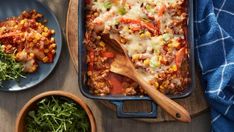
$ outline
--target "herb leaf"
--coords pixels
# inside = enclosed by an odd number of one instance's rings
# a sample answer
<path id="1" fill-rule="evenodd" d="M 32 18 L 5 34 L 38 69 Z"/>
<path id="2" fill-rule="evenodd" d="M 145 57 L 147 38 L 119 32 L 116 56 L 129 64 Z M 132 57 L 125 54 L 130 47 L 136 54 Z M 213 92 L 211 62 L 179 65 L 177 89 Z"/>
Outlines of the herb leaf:
<path id="1" fill-rule="evenodd" d="M 112 7 L 112 3 L 108 1 L 107 1 L 103 3 L 103 5 L 106 9 L 110 9 Z"/>
<path id="2" fill-rule="evenodd" d="M 74 103 L 69 100 L 56 96 L 55 97 L 51 96 L 51 97 L 44 98 L 44 99 L 39 102 L 38 101 L 37 108 L 34 110 L 29 112 L 26 118 L 26 127 L 28 132 L 42 132 L 46 131 L 57 132 L 65 132 L 63 131 L 72 132 L 89 132 L 90 130 L 90 126 L 87 114 L 86 113 L 81 106 L 78 105 Z"/>
<path id="3" fill-rule="evenodd" d="M 0 45 L 0 86 L 1 86 L 3 81 L 10 80 L 17 80 L 21 77 L 25 77 L 23 75 L 23 65 L 20 63 L 16 62 L 14 56 L 11 54 L 6 54 L 3 50 L 1 44 Z"/>
<path id="4" fill-rule="evenodd" d="M 123 7 L 119 7 L 118 12 L 120 15 L 123 15 L 127 13 L 125 8 Z"/>

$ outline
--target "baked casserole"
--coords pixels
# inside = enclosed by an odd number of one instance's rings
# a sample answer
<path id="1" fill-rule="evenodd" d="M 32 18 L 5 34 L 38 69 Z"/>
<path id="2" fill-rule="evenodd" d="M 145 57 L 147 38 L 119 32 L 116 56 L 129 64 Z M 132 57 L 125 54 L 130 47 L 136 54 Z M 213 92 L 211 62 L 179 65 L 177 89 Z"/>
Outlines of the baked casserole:
<path id="1" fill-rule="evenodd" d="M 123 95 L 142 95 L 146 94 L 137 83 L 130 79 L 110 72 L 110 68 L 111 62 L 115 56 L 116 52 L 106 42 L 102 36 L 108 34 L 111 39 L 117 40 L 123 45 L 136 69 L 143 74 L 146 81 L 161 92 L 168 95 L 174 95 L 184 92 L 191 81 L 189 69 L 189 57 L 187 39 L 187 14 L 186 1 L 182 0 L 86 0 L 86 30 L 84 43 L 87 50 L 88 78 L 88 84 L 92 93 L 96 95 L 103 96 L 111 94 L 114 95 L 118 94 Z"/>

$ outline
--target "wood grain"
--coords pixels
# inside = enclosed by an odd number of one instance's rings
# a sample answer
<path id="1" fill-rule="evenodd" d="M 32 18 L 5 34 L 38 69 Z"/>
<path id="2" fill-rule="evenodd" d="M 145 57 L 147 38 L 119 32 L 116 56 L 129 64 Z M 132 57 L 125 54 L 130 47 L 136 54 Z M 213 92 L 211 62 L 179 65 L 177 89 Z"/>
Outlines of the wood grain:
<path id="1" fill-rule="evenodd" d="M 69 49 L 70 55 L 74 64 L 76 70 L 78 71 L 78 20 L 78 0 L 71 0 L 68 8 L 67 21 L 66 30 L 67 42 Z M 192 117 L 197 115 L 205 111 L 208 107 L 204 97 L 200 83 L 198 72 L 196 72 L 196 83 L 197 87 L 193 90 L 192 94 L 188 97 L 183 99 L 176 99 L 175 101 L 179 103 L 181 105 L 186 108 Z M 150 104 L 145 101 L 141 101 L 141 103 L 138 102 L 140 101 L 126 101 L 125 104 L 124 110 L 129 112 L 138 111 L 150 111 Z M 162 110 L 162 109 L 158 108 L 158 118 L 152 119 L 136 119 L 138 120 L 146 122 L 158 122 L 169 121 L 173 121 L 175 120 Z M 115 106 L 108 101 L 101 101 L 106 107 L 111 109 L 112 110 L 116 110 Z"/>
<path id="2" fill-rule="evenodd" d="M 63 43 L 64 43 L 61 56 L 59 62 L 56 67 L 54 71 L 47 79 L 37 86 L 31 89 L 19 92 L 12 93 L 6 92 L 0 92 L 0 119 L 2 119 L 0 125 L 0 132 L 14 132 L 15 128 L 15 122 L 16 118 L 19 113 L 20 109 L 24 106 L 26 102 L 36 95 L 46 91 L 55 90 L 62 90 L 70 92 L 83 99 L 92 111 L 95 117 L 97 125 L 97 132 L 210 132 L 210 116 L 208 112 L 205 112 L 198 116 L 192 119 L 192 122 L 188 124 L 177 122 L 169 122 L 157 123 L 153 120 L 154 123 L 147 123 L 135 120 L 129 119 L 120 119 L 116 117 L 116 114 L 113 110 L 109 109 L 100 102 L 88 99 L 81 94 L 78 87 L 78 82 L 77 73 L 75 69 L 74 64 L 69 56 L 68 47 L 66 46 L 66 42 L 64 39 Z M 65 28 L 67 9 L 69 0 L 41 0 L 45 4 L 49 6 L 53 11 L 56 15 L 64 32 Z M 139 107 L 135 110 L 131 109 L 133 111 L 150 111 L 150 107 L 146 107 L 151 103 L 147 102 L 142 101 L 134 103 L 130 102 L 130 103 L 127 102 L 124 109 L 129 110 L 127 109 L 132 108 Z M 140 109 L 139 104 L 145 102 L 144 108 Z M 74 7 L 77 6 L 77 0 L 72 0 Z M 115 107 L 106 101 L 106 103 L 115 109 Z M 77 8 L 74 8 L 74 13 Z M 146 120 L 149 122 L 149 119 Z M 76 18 L 73 19 L 76 20 Z"/>
<path id="3" fill-rule="evenodd" d="M 78 0 L 74 0 L 74 1 L 71 0 L 69 3 L 69 8 L 67 12 L 66 29 L 66 35 L 68 47 L 71 57 L 72 60 L 74 64 L 76 71 L 78 72 L 78 41 L 78 10 Z M 69 16 L 71 17 L 68 17 Z"/>

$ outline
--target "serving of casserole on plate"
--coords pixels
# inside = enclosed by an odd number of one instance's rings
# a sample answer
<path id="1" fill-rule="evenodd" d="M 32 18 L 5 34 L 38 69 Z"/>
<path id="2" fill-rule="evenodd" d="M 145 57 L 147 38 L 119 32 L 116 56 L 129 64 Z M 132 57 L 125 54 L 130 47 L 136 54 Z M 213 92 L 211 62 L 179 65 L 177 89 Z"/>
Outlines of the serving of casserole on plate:
<path id="1" fill-rule="evenodd" d="M 24 0 L 8 0 L 6 1 L 1 1 L 0 8 L 0 54 L 4 54 L 5 58 L 1 57 L 3 55 L 0 55 L 0 90 L 7 91 L 18 91 L 27 89 L 33 87 L 41 82 L 46 79 L 55 67 L 58 61 L 61 52 L 62 44 L 62 39 L 60 27 L 58 22 L 54 14 L 49 8 L 38 1 Z M 11 59 L 11 62 L 5 60 L 8 60 Z"/>
<path id="2" fill-rule="evenodd" d="M 86 30 L 84 43 L 87 50 L 88 76 L 88 84 L 92 93 L 101 96 L 112 94 L 133 95 L 145 95 L 144 91 L 139 87 L 137 83 L 128 78 L 110 72 L 110 64 L 116 53 L 111 49 L 102 36 L 106 34 L 110 35 L 110 38 L 116 40 L 124 46 L 136 69 L 144 75 L 144 79 L 164 94 L 173 95 L 183 93 L 189 85 L 191 81 L 189 66 L 189 55 L 187 39 L 187 10 L 186 1 L 182 0 L 146 0 L 148 1 L 138 0 L 133 1 L 131 0 L 97 0 L 95 1 L 86 1 Z"/>

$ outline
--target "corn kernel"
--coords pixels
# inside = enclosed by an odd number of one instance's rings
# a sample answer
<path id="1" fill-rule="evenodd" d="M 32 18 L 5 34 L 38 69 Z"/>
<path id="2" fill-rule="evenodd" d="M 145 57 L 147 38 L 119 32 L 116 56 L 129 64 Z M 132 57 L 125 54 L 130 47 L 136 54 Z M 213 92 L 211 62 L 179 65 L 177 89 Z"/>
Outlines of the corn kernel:
<path id="1" fill-rule="evenodd" d="M 47 32 L 48 32 L 48 28 L 46 27 L 44 27 L 44 31 Z"/>
<path id="2" fill-rule="evenodd" d="M 141 57 L 140 56 L 139 54 L 135 54 L 133 55 L 132 56 L 132 60 L 137 60 Z"/>
<path id="3" fill-rule="evenodd" d="M 25 18 L 24 20 L 21 20 L 20 23 L 22 26 L 25 22 Z"/>
<path id="4" fill-rule="evenodd" d="M 34 58 L 35 56 L 35 54 L 34 53 L 30 53 L 30 57 Z"/>
<path id="5" fill-rule="evenodd" d="M 57 52 L 54 50 L 52 50 L 51 53 L 54 54 Z"/>
<path id="6" fill-rule="evenodd" d="M 157 82 L 156 83 L 155 81 L 154 86 L 156 89 L 159 87 L 159 83 Z"/>
<path id="7" fill-rule="evenodd" d="M 97 94 L 99 93 L 98 90 L 95 90 L 94 93 Z"/>
<path id="8" fill-rule="evenodd" d="M 158 44 L 160 45 L 164 45 L 164 41 L 162 35 L 158 37 Z"/>
<path id="9" fill-rule="evenodd" d="M 97 36 L 97 38 L 95 39 L 100 40 L 101 38 L 101 36 Z"/>
<path id="10" fill-rule="evenodd" d="M 43 31 L 42 36 L 48 36 L 48 33 L 44 32 Z"/>
<path id="11" fill-rule="evenodd" d="M 52 43 L 56 42 L 55 41 L 55 38 L 53 36 L 50 41 Z"/>
<path id="12" fill-rule="evenodd" d="M 44 49 L 44 53 L 48 53 L 49 51 L 49 49 Z"/>
<path id="13" fill-rule="evenodd" d="M 146 37 L 151 37 L 151 33 L 148 31 L 146 31 L 145 34 Z"/>
<path id="14" fill-rule="evenodd" d="M 100 13 L 96 12 L 95 11 L 94 16 L 98 16 L 99 14 Z"/>
<path id="15" fill-rule="evenodd" d="M 160 54 L 158 57 L 158 61 L 161 61 L 162 60 L 162 56 Z"/>
<path id="16" fill-rule="evenodd" d="M 37 34 L 36 33 L 35 38 L 36 40 L 40 40 L 41 38 L 41 36 Z"/>
<path id="17" fill-rule="evenodd" d="M 143 32 L 141 35 L 140 33 L 140 38 L 145 38 L 145 34 Z"/>
<path id="18" fill-rule="evenodd" d="M 103 47 L 105 46 L 105 43 L 102 41 L 98 44 Z"/>
<path id="19" fill-rule="evenodd" d="M 160 62 L 157 62 L 156 65 L 156 67 L 159 67 L 161 65 Z"/>
<path id="20" fill-rule="evenodd" d="M 53 48 L 56 48 L 58 46 L 55 44 L 56 43 L 52 44 Z"/>
<path id="21" fill-rule="evenodd" d="M 171 46 L 177 48 L 180 44 L 178 41 L 174 40 L 173 40 L 171 44 Z"/>
<path id="22" fill-rule="evenodd" d="M 129 30 L 128 26 L 124 26 L 123 29 L 123 31 L 127 31 L 125 32 L 129 31 Z"/>
<path id="23" fill-rule="evenodd" d="M 144 59 L 144 64 L 145 66 L 149 66 L 150 62 L 149 58 L 148 60 L 147 58 L 145 61 Z"/>
<path id="24" fill-rule="evenodd" d="M 31 66 L 31 72 L 34 72 L 37 68 L 37 66 L 33 66 L 32 68 Z"/>
<path id="25" fill-rule="evenodd" d="M 55 34 L 55 30 L 52 29 L 51 32 L 53 34 Z"/>
<path id="26" fill-rule="evenodd" d="M 45 63 L 48 62 L 49 58 L 48 57 L 44 57 L 42 61 Z"/>
<path id="27" fill-rule="evenodd" d="M 56 44 L 54 43 L 50 45 L 49 48 L 50 49 L 56 48 Z"/>
<path id="28" fill-rule="evenodd" d="M 176 65 L 172 65 L 171 68 L 172 71 L 177 71 L 177 66 Z"/>
<path id="29" fill-rule="evenodd" d="M 172 52 L 173 49 L 172 48 L 168 48 L 168 51 L 169 53 Z"/>

